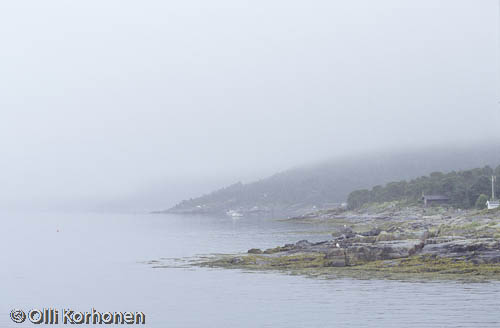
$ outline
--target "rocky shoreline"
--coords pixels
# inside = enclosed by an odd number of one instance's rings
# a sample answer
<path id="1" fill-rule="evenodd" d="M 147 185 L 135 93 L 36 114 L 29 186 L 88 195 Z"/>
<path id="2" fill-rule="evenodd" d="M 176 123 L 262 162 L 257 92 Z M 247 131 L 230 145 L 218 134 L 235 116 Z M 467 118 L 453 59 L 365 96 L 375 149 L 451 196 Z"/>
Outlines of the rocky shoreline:
<path id="1" fill-rule="evenodd" d="M 201 266 L 260 270 L 284 270 L 294 273 L 326 276 L 333 275 L 360 276 L 364 278 L 377 277 L 408 277 L 448 279 L 485 279 L 500 280 L 500 212 L 496 210 L 492 211 L 464 210 L 449 208 L 424 208 L 416 206 L 405 206 L 395 203 L 373 204 L 357 211 L 343 211 L 338 209 L 317 212 L 291 219 L 308 223 L 320 222 L 331 227 L 333 239 L 314 243 L 304 240 L 265 250 L 255 248 L 248 250 L 247 254 L 222 255 L 200 262 Z"/>

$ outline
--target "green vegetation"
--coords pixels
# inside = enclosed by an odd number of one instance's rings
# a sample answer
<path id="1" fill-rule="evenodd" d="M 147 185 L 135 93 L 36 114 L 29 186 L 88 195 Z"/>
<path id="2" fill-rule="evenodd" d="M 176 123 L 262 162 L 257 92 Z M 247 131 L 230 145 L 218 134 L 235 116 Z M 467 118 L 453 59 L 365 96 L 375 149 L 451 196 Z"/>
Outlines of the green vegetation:
<path id="1" fill-rule="evenodd" d="M 407 276 L 413 274 L 417 275 L 422 278 L 453 279 L 466 279 L 475 278 L 479 280 L 488 279 L 498 280 L 500 277 L 500 265 L 496 264 L 475 264 L 468 261 L 424 255 L 425 256 L 415 256 L 403 259 L 393 260 L 377 261 L 368 263 L 361 266 L 351 267 L 350 270 L 357 270 L 365 272 L 384 273 L 391 275 L 402 275 Z"/>
<path id="2" fill-rule="evenodd" d="M 484 194 L 481 194 L 477 199 L 475 205 L 475 207 L 479 209 L 483 209 L 486 208 L 486 203 L 488 200 L 488 196 Z"/>
<path id="3" fill-rule="evenodd" d="M 491 191 L 491 184 L 490 179 L 491 175 L 500 175 L 500 165 L 495 169 L 485 165 L 485 167 L 462 171 L 453 171 L 449 173 L 433 172 L 428 176 L 424 176 L 408 181 L 401 181 L 388 183 L 384 186 L 378 185 L 374 187 L 370 190 L 366 189 L 358 190 L 351 192 L 348 197 L 348 204 L 351 209 L 359 208 L 368 203 L 377 202 L 405 201 L 409 203 L 416 203 L 420 201 L 422 193 L 428 194 L 437 194 L 444 195 L 450 198 L 450 204 L 460 208 L 471 208 L 475 206 L 480 206 L 483 201 L 486 202 Z M 500 192 L 500 186 L 496 185 L 496 192 Z"/>
<path id="4" fill-rule="evenodd" d="M 318 268 L 327 267 L 329 263 L 324 254 L 318 253 L 297 253 L 297 254 L 282 256 L 257 255 L 251 254 L 238 257 L 226 256 L 221 256 L 215 259 L 198 263 L 196 265 L 211 267 L 234 268 L 259 269 L 259 270 L 272 269 L 291 269 Z"/>
<path id="5" fill-rule="evenodd" d="M 311 254 L 298 254 L 276 257 L 257 255 L 244 255 L 240 257 L 222 256 L 194 263 L 194 265 L 215 268 L 258 270 L 274 270 L 287 272 L 293 274 L 299 274 L 320 277 L 349 277 L 366 279 L 371 278 L 404 279 L 443 279 L 479 281 L 500 279 L 500 264 L 475 264 L 465 260 L 438 257 L 427 255 L 418 255 L 401 259 L 375 261 L 353 266 L 339 267 L 332 266 L 332 263 L 321 254 Z"/>

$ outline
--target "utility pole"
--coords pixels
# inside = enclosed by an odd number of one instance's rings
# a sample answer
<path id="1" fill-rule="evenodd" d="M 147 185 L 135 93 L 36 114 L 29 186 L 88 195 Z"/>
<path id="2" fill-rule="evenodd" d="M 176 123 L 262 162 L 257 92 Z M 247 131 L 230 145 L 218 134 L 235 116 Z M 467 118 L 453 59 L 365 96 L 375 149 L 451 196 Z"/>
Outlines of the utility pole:
<path id="1" fill-rule="evenodd" d="M 495 200 L 495 187 L 494 187 L 496 180 L 496 176 L 492 176 L 491 178 L 492 190 L 492 199 L 490 200 Z"/>

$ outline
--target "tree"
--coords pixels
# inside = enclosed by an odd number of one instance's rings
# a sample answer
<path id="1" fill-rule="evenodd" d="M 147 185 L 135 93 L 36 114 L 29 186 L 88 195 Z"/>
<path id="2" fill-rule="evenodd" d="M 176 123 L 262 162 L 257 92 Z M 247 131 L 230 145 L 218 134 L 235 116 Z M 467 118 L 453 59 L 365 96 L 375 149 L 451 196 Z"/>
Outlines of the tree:
<path id="1" fill-rule="evenodd" d="M 427 195 L 444 195 L 450 198 L 452 205 L 462 208 L 470 208 L 475 206 L 483 208 L 486 201 L 489 197 L 491 190 L 491 174 L 498 171 L 500 177 L 500 165 L 494 170 L 487 166 L 483 168 L 479 168 L 463 171 L 455 171 L 447 173 L 433 172 L 428 176 L 424 176 L 408 181 L 389 182 L 384 186 L 376 186 L 369 190 L 358 190 L 351 193 L 348 198 L 348 203 L 350 208 L 357 208 L 368 202 L 382 202 L 400 200 L 404 200 L 412 202 L 417 202 L 424 192 Z M 500 196 L 500 184 L 495 185 L 496 194 Z M 480 203 L 476 203 L 481 195 L 486 195 L 486 200 L 481 199 Z"/>
<path id="2" fill-rule="evenodd" d="M 352 192 L 348 197 L 348 207 L 351 209 L 358 208 L 362 206 L 364 204 L 369 202 L 370 200 L 370 191 L 365 189 L 361 190 L 357 190 Z"/>
<path id="3" fill-rule="evenodd" d="M 481 194 L 477 199 L 475 204 L 476 208 L 481 209 L 487 208 L 486 207 L 486 203 L 488 200 L 488 196 L 484 195 L 486 194 Z"/>
<path id="4" fill-rule="evenodd" d="M 470 191 L 471 199 L 473 200 L 478 198 L 483 194 L 487 195 L 488 194 L 490 194 L 491 186 L 491 181 L 489 176 L 482 175 L 478 177 L 477 177 L 476 181 L 471 185 Z M 487 196 L 489 200 L 489 197 Z"/>

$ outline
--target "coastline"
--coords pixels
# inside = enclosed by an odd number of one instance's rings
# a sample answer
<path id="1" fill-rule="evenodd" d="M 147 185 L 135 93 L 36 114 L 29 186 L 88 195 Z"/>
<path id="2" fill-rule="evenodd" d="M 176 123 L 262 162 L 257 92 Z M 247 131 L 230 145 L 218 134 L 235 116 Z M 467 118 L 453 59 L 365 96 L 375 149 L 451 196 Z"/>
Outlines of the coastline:
<path id="1" fill-rule="evenodd" d="M 439 207 L 425 208 L 400 202 L 369 204 L 361 209 L 352 211 L 336 209 L 316 212 L 290 219 L 308 224 L 322 223 L 331 230 L 332 239 L 314 243 L 303 240 L 269 249 L 251 248 L 246 254 L 216 255 L 211 258 L 195 261 L 194 265 L 216 268 L 228 268 L 250 270 L 276 270 L 288 273 L 327 278 L 348 277 L 365 279 L 376 278 L 399 279 L 438 279 L 475 281 L 500 280 L 500 211 L 472 210 L 464 210 L 448 207 Z"/>

